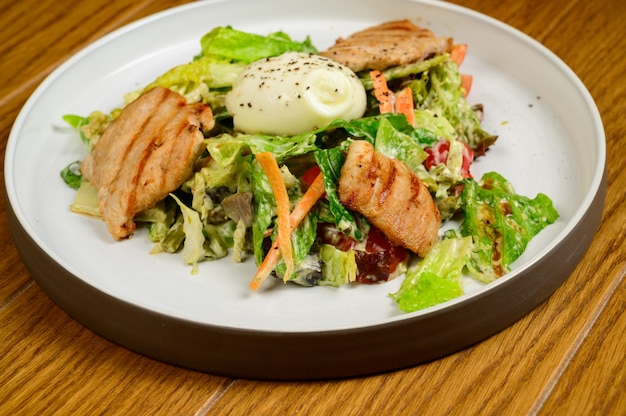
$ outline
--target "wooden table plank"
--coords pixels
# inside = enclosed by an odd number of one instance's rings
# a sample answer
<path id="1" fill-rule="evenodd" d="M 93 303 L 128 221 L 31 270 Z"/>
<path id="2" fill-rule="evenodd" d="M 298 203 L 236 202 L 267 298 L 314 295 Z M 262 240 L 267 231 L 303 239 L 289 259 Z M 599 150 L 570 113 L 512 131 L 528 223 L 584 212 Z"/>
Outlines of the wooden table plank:
<path id="1" fill-rule="evenodd" d="M 131 2 L 124 0 L 110 0 L 106 2 L 86 2 L 78 0 L 70 0 L 61 4 L 54 0 L 42 0 L 35 2 L 6 2 L 0 11 L 3 23 L 0 27 L 0 39 L 7 40 L 0 43 L 0 71 L 9 82 L 0 83 L 0 106 L 12 98 L 16 91 L 31 89 L 63 61 L 83 47 L 120 26 L 168 7 L 189 2 L 181 0 L 161 1 L 146 0 Z"/>
<path id="2" fill-rule="evenodd" d="M 0 342 L 0 367 L 2 375 L 0 385 L 0 413 L 9 415 L 61 414 L 65 415 L 94 414 L 193 414 L 199 409 L 214 395 L 218 396 L 232 383 L 229 379 L 181 369 L 143 357 L 118 346 L 102 338 L 80 325 L 54 304 L 39 288 L 33 283 L 0 314 L 0 332 L 3 336 Z"/>
<path id="3" fill-rule="evenodd" d="M 626 383 L 626 318 L 626 267 L 622 266 L 618 273 L 622 278 L 597 321 L 591 322 L 589 335 L 561 377 L 542 408 L 542 414 L 549 415 L 559 413 L 563 414 L 608 415 L 617 415 L 626 413 L 626 395 L 623 390 Z"/>
<path id="4" fill-rule="evenodd" d="M 494 18 L 511 26 L 512 27 L 521 31 L 541 43 L 548 33 L 561 25 L 561 21 L 568 12 L 574 9 L 581 0 L 551 1 L 536 0 L 514 1 L 492 1 L 470 0 L 450 0 L 449 3 L 453 3 Z"/>

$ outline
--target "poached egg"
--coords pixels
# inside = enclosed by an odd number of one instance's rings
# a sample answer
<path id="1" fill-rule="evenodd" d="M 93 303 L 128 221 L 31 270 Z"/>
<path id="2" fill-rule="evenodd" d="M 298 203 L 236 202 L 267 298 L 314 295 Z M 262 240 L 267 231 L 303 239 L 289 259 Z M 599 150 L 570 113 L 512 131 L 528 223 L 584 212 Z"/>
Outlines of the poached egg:
<path id="1" fill-rule="evenodd" d="M 336 119 L 350 120 L 359 118 L 364 114 L 366 107 L 366 92 L 360 80 L 352 70 L 345 66 L 322 56 L 297 52 L 288 52 L 277 56 L 263 59 L 247 65 L 234 83 L 232 89 L 226 96 L 226 105 L 228 112 L 232 115 L 235 129 L 242 132 L 252 134 L 268 134 L 282 136 L 296 135 L 324 127 Z"/>

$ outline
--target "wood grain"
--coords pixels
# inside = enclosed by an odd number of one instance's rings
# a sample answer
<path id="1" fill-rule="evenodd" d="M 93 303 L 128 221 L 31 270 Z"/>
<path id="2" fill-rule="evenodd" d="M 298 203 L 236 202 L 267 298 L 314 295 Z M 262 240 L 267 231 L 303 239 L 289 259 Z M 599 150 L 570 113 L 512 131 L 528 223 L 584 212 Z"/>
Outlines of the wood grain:
<path id="1" fill-rule="evenodd" d="M 626 68 L 621 51 L 626 50 L 623 22 L 626 18 L 626 3 L 622 0 L 585 1 L 581 0 L 454 0 L 459 4 L 504 21 L 546 45 L 575 71 L 594 97 L 604 120 L 607 139 L 608 192 L 601 225 L 585 257 L 566 282 L 549 299 L 517 323 L 481 343 L 439 360 L 400 371 L 359 378 L 313 382 L 281 383 L 231 379 L 186 370 L 148 359 L 111 343 L 80 325 L 48 299 L 27 273 L 11 241 L 6 214 L 6 197 L 0 194 L 0 336 L 0 415 L 124 414 L 163 415 L 246 414 L 325 414 L 366 415 L 370 414 L 487 415 L 555 414 L 626 415 L 625 371 L 626 345 L 626 247 L 623 242 L 626 231 L 626 175 L 623 161 L 626 144 L 626 83 L 623 79 Z M 65 3 L 27 0 L 0 5 L 0 77 L 11 82 L 0 82 L 0 150 L 4 153 L 11 125 L 28 96 L 50 72 L 83 46 L 116 28 L 154 12 L 186 2 L 178 0 L 113 0 L 101 3 L 70 1 Z"/>
<path id="2" fill-rule="evenodd" d="M 626 267 L 618 272 L 621 277 L 606 305 L 589 327 L 589 333 L 554 387 L 546 398 L 546 402 L 542 407 L 542 413 L 547 415 L 559 412 L 563 414 L 591 414 L 614 415 L 624 414 L 626 407 L 626 396 L 623 390 L 626 380 L 626 368 L 624 361 L 626 354 L 626 281 Z"/>
<path id="3" fill-rule="evenodd" d="M 146 0 L 131 2 L 123 0 L 113 0 L 105 2 L 82 2 L 78 0 L 70 0 L 61 4 L 53 0 L 43 0 L 36 2 L 6 2 L 0 10 L 3 23 L 0 27 L 0 39 L 6 40 L 0 43 L 0 71 L 10 82 L 0 83 L 0 106 L 24 89 L 31 89 L 62 62 L 88 44 L 117 28 L 132 21 L 168 7 L 172 7 L 187 2 L 174 0 L 167 2 Z"/>
<path id="4" fill-rule="evenodd" d="M 178 412 L 192 414 L 214 395 L 225 389 L 232 382 L 227 379 L 190 371 L 182 370 L 148 359 L 119 347 L 101 338 L 74 321 L 47 298 L 35 284 L 30 284 L 25 291 L 0 314 L 0 330 L 2 334 L 0 366 L 2 373 L 0 392 L 1 413 L 9 415 L 62 414 L 170 414 Z"/>

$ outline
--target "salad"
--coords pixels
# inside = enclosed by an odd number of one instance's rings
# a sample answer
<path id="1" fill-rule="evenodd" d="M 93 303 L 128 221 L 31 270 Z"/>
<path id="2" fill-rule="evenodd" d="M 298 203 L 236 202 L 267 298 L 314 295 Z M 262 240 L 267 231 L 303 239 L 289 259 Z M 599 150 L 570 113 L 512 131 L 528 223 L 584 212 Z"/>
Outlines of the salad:
<path id="1" fill-rule="evenodd" d="M 459 71 L 468 47 L 404 21 L 387 22 L 340 40 L 326 51 L 319 51 L 309 38 L 298 42 L 282 31 L 263 36 L 226 26 L 214 28 L 200 39 L 200 54 L 169 70 L 139 90 L 129 92 L 120 107 L 109 112 L 96 110 L 86 116 L 66 115 L 63 119 L 76 129 L 86 148 L 85 160 L 73 162 L 60 172 L 63 180 L 77 191 L 70 210 L 104 220 L 112 236 L 120 241 L 133 234 L 136 224 L 145 225 L 155 253 L 178 253 L 196 274 L 202 262 L 230 257 L 234 262 L 255 261 L 259 270 L 251 279 L 250 288 L 257 289 L 269 275 L 300 286 L 374 284 L 403 277 L 401 289 L 390 295 L 404 312 L 419 310 L 462 295 L 461 275 L 465 274 L 486 284 L 506 274 L 534 236 L 560 217 L 550 198 L 542 193 L 533 198 L 517 194 L 509 181 L 494 171 L 475 179 L 470 172 L 473 159 L 484 156 L 498 138 L 482 128 L 483 108 L 468 101 L 472 77 Z M 442 225 L 456 219 L 460 225 L 441 233 Z"/>

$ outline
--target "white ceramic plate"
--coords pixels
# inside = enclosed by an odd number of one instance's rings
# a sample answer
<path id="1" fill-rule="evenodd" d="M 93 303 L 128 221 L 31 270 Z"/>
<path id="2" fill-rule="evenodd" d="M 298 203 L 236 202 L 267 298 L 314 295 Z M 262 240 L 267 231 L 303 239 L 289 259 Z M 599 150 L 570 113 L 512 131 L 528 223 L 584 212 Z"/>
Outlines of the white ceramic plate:
<path id="1" fill-rule="evenodd" d="M 425 327 L 424 320 L 448 318 L 471 306 L 486 322 L 469 340 L 477 341 L 518 319 L 548 296 L 567 277 L 588 246 L 595 231 L 603 205 L 605 149 L 603 127 L 593 100 L 577 76 L 551 52 L 519 31 L 475 12 L 442 2 L 395 0 L 384 2 L 368 0 L 267 1 L 201 1 L 165 11 L 125 27 L 92 44 L 62 65 L 42 83 L 25 105 L 12 130 L 6 150 L 5 179 L 17 247 L 34 277 L 55 301 L 84 324 L 129 348 L 173 363 L 220 373 L 268 378 L 311 378 L 372 372 L 414 363 L 451 351 L 434 344 L 431 351 L 398 363 L 358 367 L 357 362 L 347 370 L 315 370 L 239 370 L 243 352 L 233 347 L 228 358 L 186 361 L 179 357 L 187 347 L 167 337 L 168 352 L 153 352 L 153 347 L 145 345 L 147 321 L 155 317 L 175 329 L 206 334 L 208 340 L 225 338 L 224 332 L 244 333 L 253 340 L 272 334 L 287 336 L 277 343 L 313 338 L 330 342 L 335 335 L 361 344 L 365 338 L 346 334 L 378 335 L 396 326 L 410 328 Z M 475 178 L 494 169 L 510 180 L 518 193 L 533 197 L 540 192 L 550 195 L 562 217 L 540 233 L 513 267 L 512 273 L 485 287 L 466 279 L 466 296 L 414 314 L 403 314 L 388 295 L 400 286 L 400 279 L 382 285 L 334 288 L 321 287 L 307 288 L 267 281 L 259 292 L 251 292 L 247 286 L 256 269 L 251 258 L 243 264 L 234 264 L 230 259 L 201 263 L 195 276 L 179 255 L 149 255 L 152 246 L 140 229 L 129 241 L 113 242 L 103 223 L 69 212 L 74 193 L 60 179 L 59 171 L 70 162 L 84 158 L 85 148 L 62 121 L 63 114 L 86 114 L 96 109 L 108 111 L 121 104 L 123 95 L 142 86 L 175 65 L 189 61 L 199 50 L 199 38 L 215 26 L 224 25 L 262 34 L 282 30 L 298 41 L 309 35 L 320 51 L 331 45 L 335 39 L 371 25 L 406 17 L 470 47 L 461 71 L 475 75 L 469 101 L 485 104 L 485 129 L 499 135 L 499 141 L 471 168 Z M 505 320 L 485 308 L 491 302 L 503 303 Z M 108 316 L 95 309 L 103 299 L 111 302 Z M 85 299 L 74 299 L 67 294 L 79 288 Z M 562 264 L 557 273 L 545 274 L 556 262 Z M 459 337 L 453 328 L 444 329 L 450 336 Z M 507 308 L 507 297 L 517 299 Z M 468 325 L 464 319 L 452 325 Z M 214 347 L 204 346 L 209 355 Z"/>

